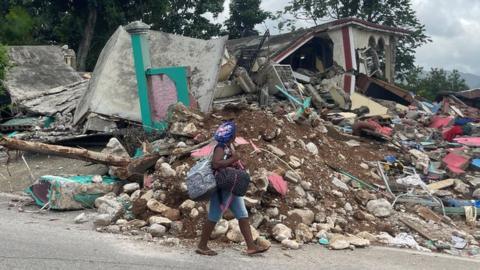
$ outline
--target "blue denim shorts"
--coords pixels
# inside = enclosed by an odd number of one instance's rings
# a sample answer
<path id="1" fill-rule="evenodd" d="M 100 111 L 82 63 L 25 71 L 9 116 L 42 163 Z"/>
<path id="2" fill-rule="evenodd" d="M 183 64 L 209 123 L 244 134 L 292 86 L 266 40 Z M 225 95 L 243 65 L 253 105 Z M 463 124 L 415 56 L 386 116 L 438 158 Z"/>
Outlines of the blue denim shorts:
<path id="1" fill-rule="evenodd" d="M 208 216 L 208 220 L 214 222 L 218 222 L 222 217 L 222 213 L 221 204 L 226 205 L 230 196 L 232 195 L 232 199 L 229 208 L 234 215 L 236 219 L 241 219 L 248 218 L 248 212 L 245 205 L 243 197 L 233 195 L 228 191 L 222 190 L 218 190 L 212 194 L 210 198 Z"/>

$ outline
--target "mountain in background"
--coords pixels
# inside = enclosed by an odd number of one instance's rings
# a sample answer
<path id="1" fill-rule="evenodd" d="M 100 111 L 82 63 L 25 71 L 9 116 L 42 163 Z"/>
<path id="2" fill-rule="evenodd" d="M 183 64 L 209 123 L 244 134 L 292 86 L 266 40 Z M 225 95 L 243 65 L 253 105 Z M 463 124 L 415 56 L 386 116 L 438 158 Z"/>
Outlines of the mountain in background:
<path id="1" fill-rule="evenodd" d="M 467 84 L 471 89 L 476 88 L 480 88 L 480 76 L 478 75 L 467 73 L 459 72 L 462 77 L 463 78 L 464 78 Z"/>

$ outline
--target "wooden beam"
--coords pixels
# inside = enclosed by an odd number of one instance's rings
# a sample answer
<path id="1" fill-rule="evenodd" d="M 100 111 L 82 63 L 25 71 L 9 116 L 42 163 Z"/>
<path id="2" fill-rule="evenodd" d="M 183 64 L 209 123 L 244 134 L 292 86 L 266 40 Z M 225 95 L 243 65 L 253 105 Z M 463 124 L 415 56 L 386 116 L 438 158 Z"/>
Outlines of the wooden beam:
<path id="1" fill-rule="evenodd" d="M 123 167 L 128 165 L 132 159 L 129 158 L 121 157 L 83 149 L 54 145 L 46 144 L 38 142 L 30 142 L 2 136 L 0 139 L 0 145 L 11 150 L 17 150 L 59 156 L 74 159 L 82 160 L 112 166 Z"/>

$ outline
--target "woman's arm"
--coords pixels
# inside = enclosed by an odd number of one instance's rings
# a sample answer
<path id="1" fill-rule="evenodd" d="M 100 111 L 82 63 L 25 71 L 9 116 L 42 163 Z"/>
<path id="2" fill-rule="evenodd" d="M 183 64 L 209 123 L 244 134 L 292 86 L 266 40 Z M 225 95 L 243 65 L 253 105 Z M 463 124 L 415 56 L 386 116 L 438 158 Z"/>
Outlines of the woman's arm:
<path id="1" fill-rule="evenodd" d="M 238 156 L 234 153 L 232 155 L 229 159 L 224 160 L 223 158 L 225 153 L 224 149 L 220 147 L 216 147 L 214 151 L 213 157 L 212 160 L 212 168 L 216 170 L 223 168 L 229 167 L 239 160 Z"/>

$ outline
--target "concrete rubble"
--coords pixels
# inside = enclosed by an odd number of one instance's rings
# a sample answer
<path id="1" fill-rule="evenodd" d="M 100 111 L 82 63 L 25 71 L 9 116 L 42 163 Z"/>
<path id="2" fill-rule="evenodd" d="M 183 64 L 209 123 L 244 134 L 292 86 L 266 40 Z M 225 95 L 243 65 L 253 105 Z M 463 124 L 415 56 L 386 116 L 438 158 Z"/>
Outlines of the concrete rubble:
<path id="1" fill-rule="evenodd" d="M 167 128 L 162 134 L 146 134 L 141 130 L 126 129 L 107 144 L 104 153 L 129 159 L 129 166 L 110 166 L 109 174 L 123 179 L 120 189 L 97 198 L 94 203 L 98 214 L 94 216 L 80 215 L 74 221 L 80 223 L 92 221 L 97 231 L 137 236 L 171 245 L 178 244 L 179 240 L 197 238 L 208 209 L 207 202 L 189 200 L 185 178 L 187 173 L 197 160 L 208 155 L 214 145 L 211 136 L 219 124 L 226 120 L 234 118 L 238 126 L 235 148 L 252 179 L 244 199 L 249 212 L 254 239 L 261 245 L 270 246 L 270 240 L 286 249 L 296 250 L 307 244 L 318 244 L 334 250 L 362 248 L 378 244 L 466 256 L 479 256 L 480 226 L 477 213 L 480 208 L 480 111 L 451 95 L 443 95 L 436 103 L 403 95 L 402 89 L 377 79 L 363 78 L 357 88 L 359 93 L 350 93 L 337 84 L 349 75 L 334 61 L 325 69 L 306 69 L 278 63 L 261 54 L 250 70 L 234 65 L 236 54 L 228 55 L 220 72 L 216 66 L 209 69 L 208 88 L 196 77 L 202 96 L 199 110 L 179 104 L 169 104 Z M 122 121 L 139 123 L 140 115 L 137 102 L 114 121 L 110 109 L 92 105 L 100 101 L 92 97 L 105 81 L 94 73 L 85 98 L 89 103 L 76 108 L 75 122 L 81 123 L 87 115 L 101 114 L 107 127 L 112 120 L 114 128 Z M 240 244 L 244 241 L 237 222 L 228 211 L 215 228 L 212 239 Z M 238 85 L 231 96 L 215 93 L 223 98 L 210 102 L 217 75 L 212 73 L 221 72 L 218 91 L 226 85 Z M 122 27 L 112 36 L 111 47 L 116 39 L 127 45 L 128 36 Z M 121 61 L 107 58 L 119 52 L 107 46 L 100 61 Z M 219 56 L 224 44 L 224 39 L 207 43 L 215 47 L 214 54 Z M 273 184 L 272 177 L 279 176 L 288 189 L 286 193 Z M 151 37 L 162 41 L 168 34 L 152 32 Z M 122 94 L 135 92 L 134 86 L 123 85 Z M 77 131 L 85 129 L 74 125 L 70 117 L 67 124 Z M 199 41 L 175 37 L 175 43 Z M 392 98 L 383 100 L 380 85 Z M 17 138 L 35 140 L 39 138 L 23 134 Z M 99 65 L 96 73 L 104 73 L 105 66 Z M 46 128 L 33 128 L 35 134 Z M 156 47 L 153 54 L 162 55 Z M 126 72 L 132 78 L 133 69 Z M 73 111 L 68 104 L 68 113 Z"/>

